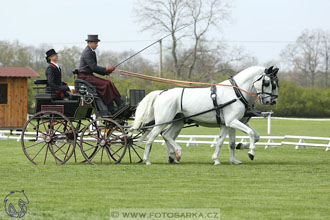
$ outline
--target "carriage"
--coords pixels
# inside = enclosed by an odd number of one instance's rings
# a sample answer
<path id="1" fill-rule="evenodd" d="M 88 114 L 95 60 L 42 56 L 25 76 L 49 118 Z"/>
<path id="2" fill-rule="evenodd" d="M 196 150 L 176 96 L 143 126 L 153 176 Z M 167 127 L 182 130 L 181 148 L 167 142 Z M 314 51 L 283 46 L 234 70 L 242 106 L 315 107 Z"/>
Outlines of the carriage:
<path id="1" fill-rule="evenodd" d="M 107 107 L 98 95 L 94 86 L 88 82 L 80 79 L 74 79 L 74 91 L 70 92 L 67 97 L 61 99 L 58 94 L 51 93 L 47 87 L 47 80 L 43 79 L 39 79 L 34 81 L 36 91 L 35 100 L 36 100 L 35 113 L 26 123 L 22 131 L 21 140 L 22 149 L 27 158 L 34 164 L 46 164 L 48 158 L 52 156 L 56 164 L 65 164 L 73 156 L 76 162 L 83 162 L 93 164 L 98 164 L 102 163 L 111 164 L 116 164 L 123 161 L 124 156 L 128 154 L 126 161 L 130 163 L 137 163 L 142 162 L 142 155 L 144 148 L 137 145 L 137 139 L 140 134 L 133 134 L 129 132 L 129 121 L 132 117 L 138 104 L 145 95 L 145 91 L 138 89 L 130 89 L 127 96 L 128 101 L 128 105 L 111 116 L 108 115 Z M 73 71 L 74 76 L 78 71 Z M 80 148 L 81 155 L 78 153 Z"/>

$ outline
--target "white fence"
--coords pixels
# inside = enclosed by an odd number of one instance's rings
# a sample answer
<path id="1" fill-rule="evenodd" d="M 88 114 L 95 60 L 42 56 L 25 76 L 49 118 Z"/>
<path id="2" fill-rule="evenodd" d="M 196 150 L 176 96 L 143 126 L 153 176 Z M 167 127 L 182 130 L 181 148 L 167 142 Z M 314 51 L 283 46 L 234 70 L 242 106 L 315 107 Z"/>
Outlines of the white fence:
<path id="1" fill-rule="evenodd" d="M 270 148 L 274 148 L 285 145 L 294 145 L 297 150 L 302 148 L 307 149 L 307 147 L 324 147 L 326 151 L 330 151 L 330 138 L 325 137 L 321 137 L 299 136 L 286 135 L 284 136 L 260 136 L 260 141 L 255 144 L 258 146 L 263 146 L 267 149 Z M 182 143 L 187 145 L 185 146 L 196 146 L 199 144 L 210 144 L 211 148 L 215 146 L 219 136 L 205 135 L 179 135 L 176 141 L 178 143 Z M 244 143 L 249 142 L 249 136 L 236 136 L 236 143 Z M 154 140 L 156 142 L 164 144 L 164 140 Z M 226 138 L 225 144 L 228 144 L 228 135 Z M 318 143 L 312 143 L 312 141 L 316 141 Z"/>
<path id="2" fill-rule="evenodd" d="M 300 136 L 287 135 L 283 136 L 260 136 L 260 141 L 255 144 L 258 146 L 263 146 L 267 149 L 270 148 L 274 148 L 285 145 L 291 145 L 295 146 L 295 149 L 307 149 L 307 147 L 323 147 L 326 151 L 330 151 L 330 138 L 326 137 L 320 137 Z M 176 141 L 177 143 L 181 143 L 187 146 L 198 146 L 198 144 L 206 144 L 211 146 L 209 147 L 213 147 L 217 144 L 218 136 L 214 135 L 179 135 Z M 19 141 L 21 140 L 21 132 L 14 131 L 12 132 L 4 130 L 2 132 L 0 129 L 0 140 L 7 140 L 11 139 Z M 244 143 L 249 142 L 249 136 L 236 136 L 236 143 Z M 154 142 L 165 144 L 163 139 L 158 138 Z M 228 144 L 228 135 L 225 140 L 225 144 Z M 34 132 L 28 132 L 32 134 Z"/>

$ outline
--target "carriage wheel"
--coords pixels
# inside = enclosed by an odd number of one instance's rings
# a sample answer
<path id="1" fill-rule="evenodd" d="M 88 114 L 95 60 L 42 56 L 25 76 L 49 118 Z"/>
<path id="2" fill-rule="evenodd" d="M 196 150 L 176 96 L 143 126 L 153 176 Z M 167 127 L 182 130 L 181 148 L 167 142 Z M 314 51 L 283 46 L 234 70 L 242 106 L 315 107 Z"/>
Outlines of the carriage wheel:
<path id="1" fill-rule="evenodd" d="M 62 165 L 68 161 L 72 155 L 75 149 L 76 141 L 76 134 L 72 125 L 68 118 L 62 114 L 58 112 L 54 111 L 41 111 L 28 120 L 25 125 L 22 132 L 21 139 L 21 143 L 23 151 L 28 159 L 33 163 L 37 165 L 40 164 L 46 164 L 47 158 L 50 153 L 55 159 L 56 164 Z"/>
<path id="2" fill-rule="evenodd" d="M 98 118 L 87 125 L 83 130 L 81 134 L 80 141 L 80 145 L 81 151 L 84 157 L 89 163 L 93 164 L 100 163 L 115 164 L 120 162 L 125 154 L 127 146 L 127 138 L 124 129 L 115 121 L 111 119 L 105 118 Z"/>

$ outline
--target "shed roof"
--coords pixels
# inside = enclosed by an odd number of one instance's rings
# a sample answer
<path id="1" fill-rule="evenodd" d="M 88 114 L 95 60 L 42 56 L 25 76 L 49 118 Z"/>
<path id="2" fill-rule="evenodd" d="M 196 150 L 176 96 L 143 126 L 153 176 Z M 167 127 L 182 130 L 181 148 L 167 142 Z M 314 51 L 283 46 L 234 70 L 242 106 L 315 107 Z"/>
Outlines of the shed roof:
<path id="1" fill-rule="evenodd" d="M 0 77 L 40 77 L 40 75 L 30 68 L 24 67 L 0 67 Z"/>

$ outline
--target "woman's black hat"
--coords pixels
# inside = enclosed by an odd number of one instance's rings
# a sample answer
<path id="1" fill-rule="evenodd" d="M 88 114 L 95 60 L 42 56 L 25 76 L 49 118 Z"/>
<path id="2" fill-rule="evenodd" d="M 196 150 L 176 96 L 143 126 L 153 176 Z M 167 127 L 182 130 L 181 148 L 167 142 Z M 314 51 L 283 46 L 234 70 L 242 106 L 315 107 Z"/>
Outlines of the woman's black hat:
<path id="1" fill-rule="evenodd" d="M 57 54 L 57 52 L 53 49 L 51 49 L 47 51 L 46 54 L 46 61 L 49 62 L 50 62 L 49 59 L 50 56 Z"/>

